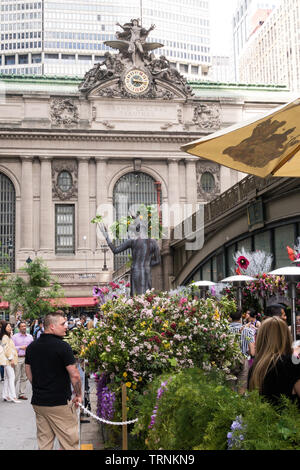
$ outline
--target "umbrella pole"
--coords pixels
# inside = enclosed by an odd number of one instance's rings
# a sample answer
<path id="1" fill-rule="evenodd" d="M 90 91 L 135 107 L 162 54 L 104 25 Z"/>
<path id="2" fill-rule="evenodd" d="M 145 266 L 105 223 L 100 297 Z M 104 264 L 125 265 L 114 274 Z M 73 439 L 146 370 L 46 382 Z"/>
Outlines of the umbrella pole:
<path id="1" fill-rule="evenodd" d="M 292 302 L 291 321 L 291 325 L 292 335 L 293 341 L 296 341 L 296 282 L 292 281 L 292 287 L 291 285 L 292 291 Z"/>
<path id="2" fill-rule="evenodd" d="M 237 288 L 238 289 L 237 293 L 238 307 L 239 310 L 242 311 L 242 286 L 239 284 Z"/>

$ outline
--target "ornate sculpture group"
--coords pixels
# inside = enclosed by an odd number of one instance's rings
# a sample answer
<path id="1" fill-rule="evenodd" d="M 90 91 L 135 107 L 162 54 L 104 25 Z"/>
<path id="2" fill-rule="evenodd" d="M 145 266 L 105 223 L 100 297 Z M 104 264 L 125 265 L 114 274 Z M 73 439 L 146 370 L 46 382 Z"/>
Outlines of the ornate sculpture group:
<path id="1" fill-rule="evenodd" d="M 116 40 L 106 41 L 103 44 L 119 51 L 114 55 L 107 51 L 105 52 L 103 61 L 94 65 L 92 69 L 85 74 L 84 79 L 79 88 L 83 92 L 88 92 L 98 85 L 115 78 L 119 78 L 119 94 L 116 88 L 112 87 L 110 91 L 103 91 L 104 96 L 109 96 L 113 97 L 122 95 L 127 96 L 126 93 L 122 87 L 121 78 L 124 71 L 133 67 L 144 69 L 152 79 L 147 97 L 153 98 L 156 97 L 167 99 L 173 98 L 172 93 L 164 90 L 163 94 L 155 82 L 158 80 L 171 84 L 177 88 L 187 96 L 192 96 L 192 89 L 188 84 L 184 76 L 180 74 L 177 69 L 172 66 L 165 56 L 156 57 L 152 51 L 164 46 L 157 42 L 145 42 L 148 36 L 155 27 L 153 24 L 149 29 L 142 28 L 137 19 L 132 19 L 131 22 L 123 24 L 116 23 L 124 31 L 116 33 Z"/>

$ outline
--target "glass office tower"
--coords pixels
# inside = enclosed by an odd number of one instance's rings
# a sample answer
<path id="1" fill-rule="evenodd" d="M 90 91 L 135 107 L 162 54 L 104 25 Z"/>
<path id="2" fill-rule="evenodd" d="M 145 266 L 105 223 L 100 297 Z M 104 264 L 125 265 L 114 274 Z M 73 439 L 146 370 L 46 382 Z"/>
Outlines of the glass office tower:
<path id="1" fill-rule="evenodd" d="M 120 30 L 116 23 L 124 23 L 133 18 L 141 18 L 143 26 L 149 28 L 151 24 L 157 25 L 148 40 L 161 42 L 165 47 L 156 51 L 157 55 L 164 54 L 182 73 L 194 78 L 205 77 L 211 64 L 209 6 L 209 1 L 195 0 L 126 0 L 48 0 L 32 1 L 0 0 L 0 12 L 1 56 L 0 73 L 11 74 L 38 74 L 64 76 L 83 76 L 85 72 L 91 68 L 95 62 L 101 61 L 107 48 L 102 41 L 115 39 L 115 32 Z"/>

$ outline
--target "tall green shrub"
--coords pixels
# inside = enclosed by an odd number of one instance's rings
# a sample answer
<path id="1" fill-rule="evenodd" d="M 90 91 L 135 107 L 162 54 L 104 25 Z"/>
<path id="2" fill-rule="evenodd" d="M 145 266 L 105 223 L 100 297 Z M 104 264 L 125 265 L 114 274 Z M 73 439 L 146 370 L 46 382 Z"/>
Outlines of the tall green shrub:
<path id="1" fill-rule="evenodd" d="M 269 403 L 255 392 L 248 393 L 244 396 L 237 394 L 228 387 L 223 374 L 208 374 L 199 369 L 187 369 L 172 375 L 165 375 L 154 381 L 140 398 L 137 413 L 139 419 L 132 432 L 135 437 L 139 437 L 145 448 L 153 450 L 225 450 L 229 448 L 228 433 L 232 432 L 231 425 L 239 417 L 242 421 L 242 429 L 236 432 L 237 439 L 231 440 L 231 449 L 258 450 L 300 450 L 300 410 L 286 398 L 282 398 L 280 405 L 275 407 Z M 162 383 L 166 384 L 159 400 L 157 400 L 157 391 Z M 152 414 L 156 406 L 156 415 Z"/>

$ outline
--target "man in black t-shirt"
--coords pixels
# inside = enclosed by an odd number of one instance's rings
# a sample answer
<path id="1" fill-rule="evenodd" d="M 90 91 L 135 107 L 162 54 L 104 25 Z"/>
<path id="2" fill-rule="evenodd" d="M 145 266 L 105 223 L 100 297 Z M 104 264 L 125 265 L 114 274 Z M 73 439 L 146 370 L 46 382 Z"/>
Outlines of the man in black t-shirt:
<path id="1" fill-rule="evenodd" d="M 66 318 L 61 310 L 46 316 L 44 320 L 44 333 L 37 340 L 30 344 L 26 350 L 25 364 L 27 376 L 32 385 L 32 403 L 36 416 L 38 445 L 40 450 L 49 450 L 53 449 L 55 437 L 57 437 L 63 450 L 79 450 L 78 418 L 76 409 L 82 401 L 80 375 L 76 365 L 76 361 L 71 348 L 63 339 L 66 333 L 67 327 Z M 72 401 L 71 383 L 74 391 L 74 397 Z"/>

